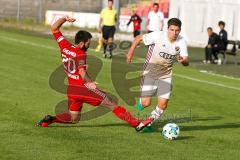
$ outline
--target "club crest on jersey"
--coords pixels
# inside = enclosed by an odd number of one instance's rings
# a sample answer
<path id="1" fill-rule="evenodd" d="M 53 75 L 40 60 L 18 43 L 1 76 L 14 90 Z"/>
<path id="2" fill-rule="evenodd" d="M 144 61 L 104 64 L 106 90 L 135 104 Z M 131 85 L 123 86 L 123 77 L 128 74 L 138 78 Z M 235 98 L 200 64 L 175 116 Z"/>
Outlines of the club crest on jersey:
<path id="1" fill-rule="evenodd" d="M 175 49 L 175 51 L 178 53 L 176 54 L 180 54 L 180 47 L 176 46 Z"/>

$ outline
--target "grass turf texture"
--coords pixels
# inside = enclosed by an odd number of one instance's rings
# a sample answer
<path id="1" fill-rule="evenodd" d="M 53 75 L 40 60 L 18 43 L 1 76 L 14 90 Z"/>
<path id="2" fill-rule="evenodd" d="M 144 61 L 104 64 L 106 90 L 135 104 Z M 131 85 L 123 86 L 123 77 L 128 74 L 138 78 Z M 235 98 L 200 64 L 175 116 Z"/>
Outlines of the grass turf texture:
<path id="1" fill-rule="evenodd" d="M 136 133 L 134 129 L 124 123 L 116 118 L 110 113 L 93 120 L 80 122 L 78 125 L 61 125 L 55 124 L 51 127 L 45 128 L 38 128 L 33 125 L 46 114 L 54 114 L 54 108 L 57 103 L 65 99 L 65 95 L 59 93 L 50 88 L 48 82 L 50 74 L 61 64 L 59 53 L 56 43 L 53 39 L 30 35 L 12 31 L 0 30 L 0 55 L 1 59 L 0 68 L 1 85 L 0 86 L 0 139 L 0 160 L 11 159 L 41 160 L 52 159 L 62 159 L 66 160 L 79 159 L 152 159 L 179 160 L 225 160 L 238 159 L 240 155 L 239 151 L 240 147 L 239 141 L 240 127 L 239 109 L 240 80 L 200 73 L 198 69 L 204 69 L 239 77 L 239 66 L 235 66 L 230 64 L 225 66 L 203 65 L 199 63 L 202 53 L 202 49 L 190 48 L 190 57 L 195 60 L 188 69 L 176 64 L 174 71 L 174 90 L 165 119 L 155 126 L 156 131 L 151 133 Z M 93 52 L 92 50 L 88 53 L 97 57 L 103 61 L 103 67 L 96 80 L 100 87 L 119 98 L 119 103 L 122 104 L 135 115 L 148 115 L 152 109 L 152 107 L 146 109 L 140 113 L 133 106 L 129 106 L 117 95 L 112 83 L 110 76 L 110 66 L 111 60 L 101 58 L 101 54 Z M 177 141 L 168 141 L 163 138 L 161 133 L 163 125 L 170 121 L 169 117 L 180 126 L 181 130 L 180 137 Z M 94 109 L 86 104 L 83 111 Z M 139 54 L 140 58 L 136 58 L 135 61 L 142 61 L 143 55 Z M 145 53 L 146 49 L 141 48 L 138 53 Z M 177 121 L 179 117 L 184 121 Z M 191 77 L 190 79 L 181 76 Z M 228 72 L 230 67 L 232 72 Z M 190 116 L 191 121 L 187 121 Z"/>

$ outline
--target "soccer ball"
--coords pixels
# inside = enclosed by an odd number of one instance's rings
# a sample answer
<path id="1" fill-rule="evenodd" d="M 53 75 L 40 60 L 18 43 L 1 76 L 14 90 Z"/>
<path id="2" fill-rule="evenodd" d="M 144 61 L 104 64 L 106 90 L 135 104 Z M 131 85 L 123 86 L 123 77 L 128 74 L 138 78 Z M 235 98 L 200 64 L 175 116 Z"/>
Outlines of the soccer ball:
<path id="1" fill-rule="evenodd" d="M 174 123 L 170 123 L 166 124 L 163 128 L 162 135 L 163 135 L 165 139 L 172 140 L 176 139 L 179 135 L 180 133 L 180 129 L 178 125 Z"/>

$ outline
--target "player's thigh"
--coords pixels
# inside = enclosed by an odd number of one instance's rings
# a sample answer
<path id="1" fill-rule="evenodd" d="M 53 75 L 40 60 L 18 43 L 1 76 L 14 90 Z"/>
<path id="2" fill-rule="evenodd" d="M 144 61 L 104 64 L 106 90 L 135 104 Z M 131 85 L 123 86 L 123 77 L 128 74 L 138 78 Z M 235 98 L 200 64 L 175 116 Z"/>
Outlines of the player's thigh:
<path id="1" fill-rule="evenodd" d="M 156 82 L 155 84 L 156 80 L 150 77 L 144 76 L 142 76 L 141 81 L 141 97 L 152 97 L 156 95 L 157 87 Z"/>
<path id="2" fill-rule="evenodd" d="M 73 109 L 76 104 L 81 103 L 87 103 L 92 105 L 93 106 L 98 106 L 102 102 L 105 97 L 106 96 L 104 92 L 98 89 L 90 89 L 83 85 L 81 86 L 72 86 L 68 87 L 68 96 L 69 98 L 75 100 L 72 102 L 76 102 L 71 105 L 72 106 L 74 107 L 70 107 Z"/>
<path id="3" fill-rule="evenodd" d="M 108 35 L 109 33 L 108 43 L 112 43 L 114 38 L 115 32 L 116 30 L 114 26 L 110 27 L 109 30 Z"/>
<path id="4" fill-rule="evenodd" d="M 171 95 L 172 89 L 172 78 L 167 78 L 163 79 L 159 79 L 157 82 L 157 88 L 158 86 L 157 91 L 157 96 L 165 99 L 169 99 Z"/>
<path id="5" fill-rule="evenodd" d="M 99 89 L 98 88 L 94 89 L 88 89 L 88 87 L 86 92 L 85 93 L 87 94 L 83 95 L 80 96 L 83 101 L 83 103 L 87 103 L 93 106 L 96 106 L 101 105 L 106 96 L 106 93 Z"/>
<path id="6" fill-rule="evenodd" d="M 102 34 L 103 42 L 106 43 L 107 43 L 107 42 L 109 38 L 109 30 L 107 26 L 103 26 L 102 29 Z"/>
<path id="7" fill-rule="evenodd" d="M 100 105 L 104 107 L 109 108 L 111 110 L 112 110 L 117 106 L 117 102 L 110 96 L 106 94 L 106 96 L 103 100 Z"/>
<path id="8" fill-rule="evenodd" d="M 172 78 L 170 77 L 171 78 L 167 78 L 158 80 L 157 84 L 158 86 L 157 93 L 158 101 L 158 105 L 161 107 L 163 107 L 163 109 L 166 108 L 171 95 L 172 89 Z"/>
<path id="9" fill-rule="evenodd" d="M 68 110 L 70 111 L 77 112 L 81 112 L 82 106 L 83 106 L 83 102 L 76 96 L 72 95 L 68 95 Z"/>

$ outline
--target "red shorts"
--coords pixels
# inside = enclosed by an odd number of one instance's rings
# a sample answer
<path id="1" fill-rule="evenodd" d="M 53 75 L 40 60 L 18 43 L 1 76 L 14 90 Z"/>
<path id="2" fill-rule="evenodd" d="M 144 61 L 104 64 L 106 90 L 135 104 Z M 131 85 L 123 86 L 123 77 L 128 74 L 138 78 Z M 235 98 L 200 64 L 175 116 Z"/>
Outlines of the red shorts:
<path id="1" fill-rule="evenodd" d="M 97 106 L 100 105 L 106 96 L 105 92 L 102 91 L 98 89 L 91 90 L 86 87 L 83 85 L 81 86 L 68 86 L 67 94 L 68 98 L 68 107 L 70 111 L 81 111 L 81 109 L 83 105 L 83 103 L 87 103 L 93 105 L 93 106 Z"/>

